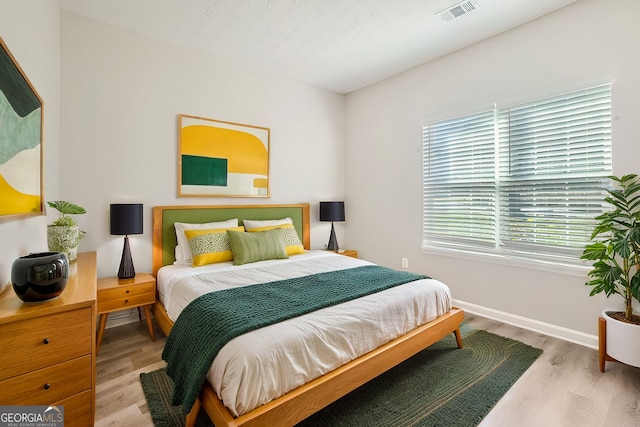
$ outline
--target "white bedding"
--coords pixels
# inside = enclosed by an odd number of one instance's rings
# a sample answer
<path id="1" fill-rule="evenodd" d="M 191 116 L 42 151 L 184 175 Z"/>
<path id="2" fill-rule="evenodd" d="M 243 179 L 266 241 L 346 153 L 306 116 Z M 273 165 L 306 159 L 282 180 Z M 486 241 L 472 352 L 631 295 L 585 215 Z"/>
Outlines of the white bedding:
<path id="1" fill-rule="evenodd" d="M 447 286 L 434 279 L 425 279 L 399 286 L 352 301 L 324 309 L 241 335 L 225 345 L 217 355 L 207 377 L 219 397 L 234 416 L 239 416 L 398 337 L 451 310 L 451 295 Z M 371 263 L 325 251 L 312 251 L 283 260 L 273 260 L 236 266 L 230 262 L 198 267 L 179 265 L 164 266 L 158 273 L 158 296 L 173 321 L 189 302 L 202 294 L 226 288 L 303 276 L 320 272 L 350 268 Z"/>

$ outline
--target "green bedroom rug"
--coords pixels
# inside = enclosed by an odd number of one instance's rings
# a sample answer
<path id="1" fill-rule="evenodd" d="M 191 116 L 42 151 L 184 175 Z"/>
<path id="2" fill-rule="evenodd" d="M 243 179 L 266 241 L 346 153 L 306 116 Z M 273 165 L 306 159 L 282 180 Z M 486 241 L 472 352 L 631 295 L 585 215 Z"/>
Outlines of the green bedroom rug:
<path id="1" fill-rule="evenodd" d="M 499 336 L 483 330 L 475 330 L 464 336 L 464 349 L 457 349 L 455 340 L 452 334 L 298 424 L 299 427 L 412 426 L 476 426 L 495 404 L 541 354 L 541 350 L 511 339 Z M 161 370 L 139 375 L 155 427 L 176 427 L 185 425 L 180 407 L 170 406 L 172 387 L 171 379 Z M 197 427 L 209 427 L 213 425 L 202 411 L 197 422 Z"/>

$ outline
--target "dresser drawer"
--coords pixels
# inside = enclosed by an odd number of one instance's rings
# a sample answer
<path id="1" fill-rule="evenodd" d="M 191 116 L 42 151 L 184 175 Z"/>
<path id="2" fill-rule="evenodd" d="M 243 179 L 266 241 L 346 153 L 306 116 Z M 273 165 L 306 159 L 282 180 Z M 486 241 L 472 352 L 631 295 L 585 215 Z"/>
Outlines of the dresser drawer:
<path id="1" fill-rule="evenodd" d="M 155 301 L 155 292 L 150 292 L 150 293 L 134 295 L 112 299 L 105 300 L 101 300 L 102 296 L 100 296 L 98 303 L 98 313 L 102 313 L 120 310 L 132 307 L 137 307 L 143 305 L 153 304 Z"/>
<path id="2" fill-rule="evenodd" d="M 0 381 L 0 401 L 4 405 L 48 405 L 91 388 L 92 384 L 92 357 L 88 355 L 21 375 Z"/>
<path id="3" fill-rule="evenodd" d="M 60 406 L 64 407 L 64 427 L 85 427 L 93 425 L 92 412 L 92 393 L 90 389 L 62 400 L 51 404 L 53 406 Z"/>
<path id="4" fill-rule="evenodd" d="M 99 300 L 105 300 L 143 294 L 148 293 L 155 293 L 155 282 L 151 281 L 146 283 L 131 285 L 122 285 L 105 289 L 99 290 Z"/>
<path id="5" fill-rule="evenodd" d="M 83 308 L 75 310 L 0 325 L 0 337 L 2 337 L 2 348 L 0 352 L 0 380 L 8 378 L 74 358 L 91 353 L 92 347 L 93 333 L 91 325 L 92 317 L 92 308 Z"/>

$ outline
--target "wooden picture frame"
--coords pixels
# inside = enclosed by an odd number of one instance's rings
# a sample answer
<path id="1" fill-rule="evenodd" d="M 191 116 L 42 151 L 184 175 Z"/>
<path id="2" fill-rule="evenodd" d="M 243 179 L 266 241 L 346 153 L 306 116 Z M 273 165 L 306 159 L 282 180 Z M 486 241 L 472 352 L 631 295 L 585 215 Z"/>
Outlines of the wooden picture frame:
<path id="1" fill-rule="evenodd" d="M 178 197 L 269 197 L 269 160 L 270 128 L 216 120 L 181 114 L 178 117 L 179 142 L 178 163 Z"/>
<path id="2" fill-rule="evenodd" d="M 43 175 L 43 104 L 42 100 L 2 38 L 0 38 L 0 221 L 44 214 Z"/>

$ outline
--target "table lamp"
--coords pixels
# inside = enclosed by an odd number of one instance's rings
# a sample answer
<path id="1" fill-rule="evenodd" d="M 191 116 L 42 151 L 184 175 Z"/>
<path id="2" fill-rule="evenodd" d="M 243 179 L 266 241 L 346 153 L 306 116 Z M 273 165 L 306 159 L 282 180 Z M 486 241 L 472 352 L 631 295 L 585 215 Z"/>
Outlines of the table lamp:
<path id="1" fill-rule="evenodd" d="M 320 210 L 319 217 L 320 221 L 332 221 L 330 238 L 327 247 L 328 250 L 335 251 L 337 252 L 339 248 L 338 245 L 335 233 L 334 222 L 341 221 L 345 221 L 345 210 L 343 201 L 332 201 L 328 202 L 320 202 Z"/>
<path id="2" fill-rule="evenodd" d="M 128 239 L 128 235 L 143 233 L 143 204 L 110 204 L 110 235 L 124 235 L 124 245 L 118 275 L 119 279 L 133 278 L 135 275 L 135 269 L 133 263 Z"/>

